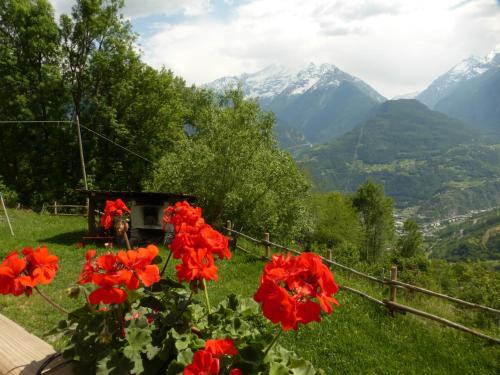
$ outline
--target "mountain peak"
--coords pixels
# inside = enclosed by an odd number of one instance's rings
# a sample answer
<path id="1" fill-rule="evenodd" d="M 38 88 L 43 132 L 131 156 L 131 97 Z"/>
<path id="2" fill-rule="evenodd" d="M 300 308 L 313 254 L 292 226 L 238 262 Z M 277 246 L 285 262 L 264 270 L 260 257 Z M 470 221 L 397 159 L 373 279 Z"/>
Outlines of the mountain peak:
<path id="1" fill-rule="evenodd" d="M 500 43 L 499 43 L 489 52 L 485 58 L 485 62 L 488 63 L 498 65 L 500 65 Z"/>
<path id="2" fill-rule="evenodd" d="M 318 64 L 314 62 L 311 62 L 301 68 L 293 70 L 285 66 L 278 64 L 272 64 L 254 73 L 244 73 L 239 76 L 223 77 L 212 82 L 205 84 L 204 87 L 212 88 L 218 91 L 241 84 L 246 95 L 250 97 L 257 97 L 265 100 L 280 95 L 284 95 L 293 96 L 302 94 L 310 90 L 321 89 L 329 87 L 337 87 L 344 81 L 352 82 L 359 86 L 379 103 L 386 99 L 359 79 L 344 72 L 334 65 L 327 63 Z"/>
<path id="3" fill-rule="evenodd" d="M 439 77 L 430 84 L 423 92 L 418 95 L 418 99 L 431 108 L 434 108 L 437 103 L 451 93 L 460 83 L 473 79 L 482 75 L 492 68 L 496 67 L 500 67 L 500 44 L 498 44 L 489 54 L 482 58 L 472 55 L 462 61 L 444 74 Z"/>

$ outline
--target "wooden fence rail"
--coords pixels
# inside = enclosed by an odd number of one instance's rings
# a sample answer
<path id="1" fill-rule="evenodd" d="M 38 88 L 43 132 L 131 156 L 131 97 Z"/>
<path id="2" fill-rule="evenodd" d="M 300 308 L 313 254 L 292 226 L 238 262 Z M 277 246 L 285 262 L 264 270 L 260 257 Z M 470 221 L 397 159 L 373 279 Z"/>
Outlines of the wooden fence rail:
<path id="1" fill-rule="evenodd" d="M 500 344 L 500 339 L 493 337 L 487 335 L 446 319 L 396 302 L 398 288 L 407 289 L 447 300 L 473 308 L 496 314 L 500 314 L 500 310 L 486 306 L 466 301 L 440 293 L 406 283 L 397 280 L 397 266 L 392 266 L 390 279 L 385 278 L 381 279 L 336 262 L 331 259 L 321 257 L 324 262 L 376 283 L 389 286 L 390 290 L 389 292 L 390 298 L 382 301 L 364 292 L 342 284 L 340 288 L 358 295 L 370 301 L 379 305 L 384 306 L 390 310 L 392 314 L 395 312 L 407 312 L 428 319 L 432 320 L 453 328 L 482 338 L 496 344 Z M 263 258 L 270 259 L 272 247 L 296 254 L 300 254 L 303 252 L 270 241 L 269 233 L 264 233 L 264 239 L 260 240 L 238 231 L 232 229 L 231 221 L 228 221 L 226 227 L 222 228 L 229 234 L 234 234 L 236 239 L 241 236 L 257 245 L 263 246 L 265 251 L 264 255 L 258 257 Z M 248 250 L 236 244 L 236 248 L 249 254 L 257 256 Z M 329 252 L 329 258 L 331 258 L 331 252 Z"/>
<path id="2" fill-rule="evenodd" d="M 88 212 L 88 207 L 85 205 L 64 205 L 60 204 L 56 201 L 55 200 L 53 205 L 47 205 L 43 204 L 40 214 L 43 214 L 46 210 L 51 209 L 53 210 L 53 215 L 58 216 L 87 216 Z M 82 209 L 82 213 L 74 213 L 60 212 L 65 209 L 69 209 Z"/>

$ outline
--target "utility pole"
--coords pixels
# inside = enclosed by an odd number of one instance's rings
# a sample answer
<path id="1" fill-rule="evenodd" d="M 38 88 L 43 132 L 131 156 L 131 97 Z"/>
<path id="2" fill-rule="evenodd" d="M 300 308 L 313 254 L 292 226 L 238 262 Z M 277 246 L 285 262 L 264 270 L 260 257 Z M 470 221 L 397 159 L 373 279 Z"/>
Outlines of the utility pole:
<path id="1" fill-rule="evenodd" d="M 14 232 L 12 228 L 12 226 L 10 220 L 3 197 L 2 193 L 0 191 L 0 201 L 3 208 L 8 225 L 12 236 L 14 236 Z"/>
<path id="2" fill-rule="evenodd" d="M 77 130 L 79 145 L 79 150 L 81 163 L 83 176 L 84 182 L 85 190 L 88 190 L 87 177 L 85 165 L 85 161 L 84 157 L 82 141 L 81 134 L 80 124 L 79 120 L 79 116 L 80 115 L 76 114 L 76 122 Z"/>
<path id="3" fill-rule="evenodd" d="M 87 176 L 86 171 L 84 155 L 81 135 L 81 131 L 79 119 L 79 115 L 77 113 L 76 115 L 76 122 L 78 138 L 79 148 L 80 157 L 83 177 L 85 190 L 89 191 L 88 190 Z M 87 214 L 87 218 L 93 217 L 93 211 L 91 217 L 90 212 L 90 201 L 88 195 L 86 199 Z"/>

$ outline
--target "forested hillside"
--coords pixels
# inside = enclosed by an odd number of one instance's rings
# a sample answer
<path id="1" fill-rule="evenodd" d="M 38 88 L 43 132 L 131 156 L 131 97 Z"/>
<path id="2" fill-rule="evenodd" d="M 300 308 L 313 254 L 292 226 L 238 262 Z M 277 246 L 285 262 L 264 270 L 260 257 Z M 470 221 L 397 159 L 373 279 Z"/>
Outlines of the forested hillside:
<path id="1" fill-rule="evenodd" d="M 449 225 L 436 233 L 437 240 L 432 246 L 432 257 L 441 257 L 451 261 L 476 260 L 500 260 L 500 209 L 495 209 L 493 211 L 475 216 L 463 222 Z"/>
<path id="2" fill-rule="evenodd" d="M 395 198 L 397 206 L 402 207 L 421 205 L 421 214 L 431 216 L 450 215 L 466 211 L 471 208 L 490 207 L 500 203 L 500 196 L 498 188 L 500 172 L 500 146 L 479 141 L 479 136 L 462 122 L 430 110 L 415 100 L 401 100 L 385 102 L 374 110 L 370 118 L 350 132 L 328 144 L 319 146 L 303 153 L 300 157 L 300 163 L 309 173 L 318 188 L 324 191 L 331 190 L 352 191 L 367 178 L 373 178 L 384 183 L 387 194 Z"/>

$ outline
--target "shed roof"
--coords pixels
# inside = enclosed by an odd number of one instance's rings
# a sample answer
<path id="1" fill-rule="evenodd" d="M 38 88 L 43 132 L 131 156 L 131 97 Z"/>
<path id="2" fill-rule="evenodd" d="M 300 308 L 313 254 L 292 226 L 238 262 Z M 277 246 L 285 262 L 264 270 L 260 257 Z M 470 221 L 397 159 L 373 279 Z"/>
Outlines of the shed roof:
<path id="1" fill-rule="evenodd" d="M 148 192 L 126 191 L 115 191 L 93 190 L 78 189 L 77 191 L 89 197 L 115 199 L 113 198 L 132 199 L 143 199 L 147 198 L 171 200 L 187 200 L 193 203 L 197 199 L 195 196 L 184 194 L 161 192 Z"/>

